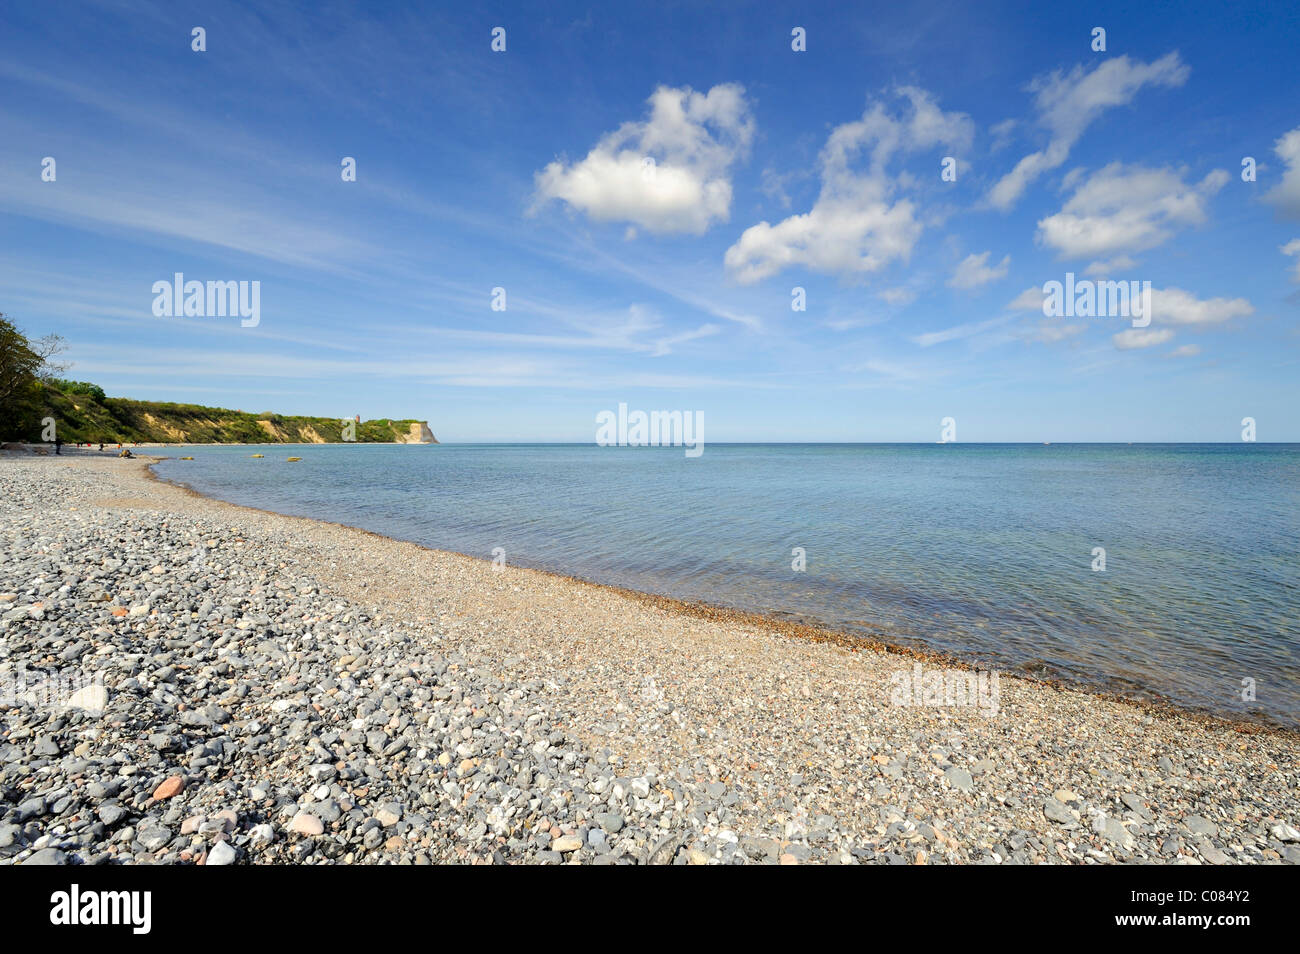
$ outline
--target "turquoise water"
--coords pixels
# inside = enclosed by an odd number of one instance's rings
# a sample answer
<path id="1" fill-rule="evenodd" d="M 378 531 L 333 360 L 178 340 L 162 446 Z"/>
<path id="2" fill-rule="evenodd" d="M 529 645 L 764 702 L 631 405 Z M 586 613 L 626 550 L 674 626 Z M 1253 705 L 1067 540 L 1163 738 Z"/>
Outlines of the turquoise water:
<path id="1" fill-rule="evenodd" d="M 291 514 L 313 516 L 488 559 L 501 547 L 508 563 L 871 633 L 889 641 L 951 652 L 969 660 L 1226 714 L 1248 714 L 1300 726 L 1300 445 L 1242 444 L 1225 445 L 718 445 L 689 460 L 680 448 L 551 445 L 359 445 L 193 448 L 194 461 L 167 460 L 156 473 L 222 499 Z M 1093 571 L 1094 547 L 1105 548 L 1106 571 Z M 794 547 L 806 550 L 806 570 L 792 570 Z M 1243 679 L 1254 679 L 1256 701 L 1242 700 Z"/>

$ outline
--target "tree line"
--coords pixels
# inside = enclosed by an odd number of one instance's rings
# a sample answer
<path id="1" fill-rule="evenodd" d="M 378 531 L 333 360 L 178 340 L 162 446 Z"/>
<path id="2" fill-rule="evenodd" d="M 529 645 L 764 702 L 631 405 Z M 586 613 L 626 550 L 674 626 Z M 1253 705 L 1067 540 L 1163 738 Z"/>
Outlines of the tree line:
<path id="1" fill-rule="evenodd" d="M 39 438 L 42 418 L 47 404 L 47 388 L 61 389 L 60 385 L 78 382 L 64 382 L 59 376 L 68 366 L 52 360 L 66 348 L 61 337 L 53 334 L 31 340 L 5 315 L 0 312 L 0 440 L 35 440 Z"/>

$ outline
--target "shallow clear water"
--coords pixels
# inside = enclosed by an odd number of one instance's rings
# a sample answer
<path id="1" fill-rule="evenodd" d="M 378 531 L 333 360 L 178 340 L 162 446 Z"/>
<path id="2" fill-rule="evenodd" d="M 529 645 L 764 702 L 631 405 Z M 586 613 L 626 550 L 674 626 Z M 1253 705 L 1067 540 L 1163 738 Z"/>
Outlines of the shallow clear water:
<path id="1" fill-rule="evenodd" d="M 543 445 L 354 445 L 193 448 L 194 461 L 162 461 L 156 473 L 219 498 L 286 513 L 313 516 L 488 559 L 499 546 L 510 564 L 544 568 L 599 581 L 870 632 L 893 642 L 928 647 L 1005 668 L 1055 676 L 1134 696 L 1164 695 L 1176 702 L 1225 714 L 1252 713 L 1300 726 L 1300 445 L 1241 444 L 1226 445 L 709 445 L 702 457 L 687 460 L 682 449 Z M 1106 548 L 1106 571 L 1092 570 L 1094 547 Z M 792 570 L 794 547 L 806 550 L 806 571 Z M 1243 678 L 1255 680 L 1256 701 L 1242 701 Z"/>

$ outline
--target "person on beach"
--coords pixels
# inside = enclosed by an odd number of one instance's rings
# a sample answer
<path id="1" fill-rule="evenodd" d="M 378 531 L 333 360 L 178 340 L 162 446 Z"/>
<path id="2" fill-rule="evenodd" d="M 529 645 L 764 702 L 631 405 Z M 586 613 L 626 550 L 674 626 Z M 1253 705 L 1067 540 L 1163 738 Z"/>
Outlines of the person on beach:
<path id="1" fill-rule="evenodd" d="M 62 439 L 56 436 L 55 444 L 56 456 L 61 454 Z"/>

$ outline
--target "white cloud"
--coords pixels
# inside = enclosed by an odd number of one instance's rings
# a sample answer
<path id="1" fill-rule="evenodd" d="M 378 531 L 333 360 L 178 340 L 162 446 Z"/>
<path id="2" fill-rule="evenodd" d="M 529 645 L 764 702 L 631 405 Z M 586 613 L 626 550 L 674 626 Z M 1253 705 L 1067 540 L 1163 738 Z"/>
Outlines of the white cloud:
<path id="1" fill-rule="evenodd" d="M 883 102 L 871 104 L 860 119 L 835 127 L 821 153 L 821 191 L 810 212 L 792 216 L 774 225 L 764 221 L 747 229 L 725 255 L 725 266 L 737 281 L 748 284 L 767 278 L 790 266 L 803 266 L 820 272 L 843 275 L 873 274 L 896 260 L 907 260 L 922 230 L 913 201 L 896 197 L 907 177 L 890 178 L 885 167 L 894 154 L 945 146 L 957 151 L 970 146 L 974 125 L 966 114 L 942 112 L 925 91 L 911 87 L 899 88 L 900 108 L 891 113 Z M 865 155 L 867 169 L 854 169 L 854 162 Z"/>
<path id="2" fill-rule="evenodd" d="M 879 292 L 879 297 L 891 305 L 904 305 L 909 304 L 916 299 L 917 295 L 916 291 L 910 288 L 903 286 L 896 287 L 885 289 Z"/>
<path id="3" fill-rule="evenodd" d="M 1182 289 L 1172 287 L 1164 289 L 1152 289 L 1151 313 L 1153 322 L 1162 325 L 1202 325 L 1217 324 L 1235 318 L 1248 316 L 1254 313 L 1253 305 L 1245 298 L 1226 299 L 1222 297 L 1202 300 Z"/>
<path id="4" fill-rule="evenodd" d="M 997 152 L 1009 145 L 1012 136 L 1018 124 L 1016 119 L 1011 118 L 990 126 L 990 132 L 994 138 L 990 146 L 990 152 Z"/>
<path id="5" fill-rule="evenodd" d="M 1013 311 L 1042 311 L 1044 300 L 1044 293 L 1041 286 L 1034 286 L 1025 290 L 1007 305 L 1007 309 Z"/>
<path id="6" fill-rule="evenodd" d="M 1167 356 L 1171 358 L 1188 357 L 1193 357 L 1198 355 L 1202 352 L 1200 346 L 1195 344 L 1187 344 L 1178 347 L 1169 352 Z"/>
<path id="7" fill-rule="evenodd" d="M 1205 202 L 1230 180 L 1227 172 L 1215 169 L 1194 186 L 1183 182 L 1183 171 L 1134 167 L 1112 163 L 1093 174 L 1079 186 L 1060 212 L 1039 221 L 1037 238 L 1042 243 L 1056 249 L 1062 258 L 1076 258 L 1150 249 L 1168 240 L 1177 226 L 1199 224 L 1205 220 Z"/>
<path id="8" fill-rule="evenodd" d="M 1073 146 L 1092 122 L 1107 108 L 1127 104 L 1142 87 L 1149 85 L 1171 87 L 1182 86 L 1190 72 L 1175 51 L 1149 64 L 1131 60 L 1126 56 L 1107 59 L 1090 71 L 1078 65 L 1066 75 L 1058 71 L 1036 80 L 1029 88 L 1035 95 L 1040 124 L 1048 129 L 1051 137 L 1046 149 L 1027 154 L 989 193 L 990 204 L 1004 211 L 1011 208 L 1031 182 L 1043 173 L 1064 164 Z"/>
<path id="9" fill-rule="evenodd" d="M 1174 333 L 1171 329 L 1144 328 L 1146 329 L 1130 328 L 1114 335 L 1112 339 L 1115 345 L 1122 350 L 1141 349 L 1165 343 L 1174 337 Z"/>
<path id="10" fill-rule="evenodd" d="M 793 203 L 786 189 L 787 184 L 800 177 L 798 172 L 782 175 L 770 168 L 765 168 L 762 173 L 761 189 L 765 194 L 779 202 L 784 208 L 789 209 Z"/>
<path id="11" fill-rule="evenodd" d="M 947 283 L 951 287 L 963 289 L 972 289 L 1003 278 L 1008 274 L 1011 255 L 1006 255 L 999 264 L 991 267 L 986 264 L 992 252 L 986 251 L 979 254 L 971 254 L 960 263 Z"/>
<path id="12" fill-rule="evenodd" d="M 1300 238 L 1297 238 L 1280 247 L 1282 254 L 1290 256 L 1300 256 Z M 1300 259 L 1296 262 L 1293 280 L 1300 282 Z"/>
<path id="13" fill-rule="evenodd" d="M 626 123 L 603 137 L 584 159 L 570 165 L 557 159 L 535 175 L 535 205 L 557 198 L 599 222 L 628 222 L 654 233 L 702 233 L 715 223 L 729 220 L 732 187 L 728 169 L 748 150 L 755 129 L 741 85 L 723 83 L 703 94 L 688 88 L 659 87 L 650 98 L 650 116 L 644 121 Z"/>
<path id="14" fill-rule="evenodd" d="M 1112 259 L 1095 261 L 1088 265 L 1085 271 L 1086 275 L 1094 277 L 1106 277 L 1117 272 L 1129 270 L 1135 268 L 1138 262 L 1130 256 L 1120 255 Z"/>
<path id="15" fill-rule="evenodd" d="M 1246 317 L 1254 313 L 1254 306 L 1246 298 L 1223 298 L 1199 299 L 1191 293 L 1179 288 L 1172 287 L 1163 289 L 1151 289 L 1151 328 L 1129 328 L 1111 337 L 1115 345 L 1122 350 L 1140 349 L 1162 344 L 1172 339 L 1176 332 L 1168 325 L 1199 327 L 1221 324 L 1234 318 Z M 1199 346 L 1182 346 L 1173 353 L 1186 357 L 1199 353 Z"/>
<path id="16" fill-rule="evenodd" d="M 1207 326 L 1254 314 L 1254 308 L 1248 299 L 1242 298 L 1229 299 L 1220 297 L 1203 300 L 1180 288 L 1171 287 L 1163 289 L 1151 288 L 1151 318 L 1154 325 Z M 1031 287 L 1022 292 L 1006 307 L 1010 311 L 1041 311 L 1044 297 L 1041 287 Z M 1295 241 L 1296 251 L 1300 254 L 1300 240 Z"/>
<path id="17" fill-rule="evenodd" d="M 1281 182 L 1264 196 L 1265 200 L 1274 205 L 1281 216 L 1290 219 L 1300 219 L 1300 126 L 1284 135 L 1276 141 L 1274 151 L 1283 161 L 1286 166 Z"/>
<path id="18" fill-rule="evenodd" d="M 1053 343 L 1064 340 L 1082 333 L 1087 327 L 1086 323 L 1064 324 L 1059 320 L 1045 319 L 1035 327 L 1023 333 L 1023 337 L 1029 340 L 1044 343 Z"/>

